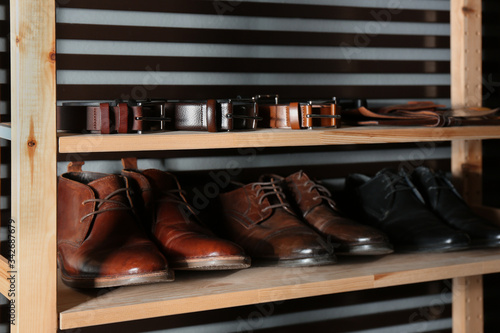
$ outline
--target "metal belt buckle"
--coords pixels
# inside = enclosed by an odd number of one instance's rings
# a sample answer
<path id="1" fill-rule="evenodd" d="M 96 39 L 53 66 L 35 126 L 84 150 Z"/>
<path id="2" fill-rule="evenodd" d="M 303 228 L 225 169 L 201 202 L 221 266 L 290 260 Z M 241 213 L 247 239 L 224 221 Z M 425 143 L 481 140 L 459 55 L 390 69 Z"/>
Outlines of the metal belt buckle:
<path id="1" fill-rule="evenodd" d="M 257 104 L 254 98 L 243 98 L 239 97 L 234 99 L 229 99 L 225 101 L 230 107 L 227 109 L 231 111 L 224 115 L 232 124 L 231 129 L 255 129 L 257 122 L 263 118 L 258 116 L 258 109 Z"/>
<path id="2" fill-rule="evenodd" d="M 309 126 L 303 124 L 304 128 L 311 129 L 315 127 L 322 127 L 326 128 L 331 127 L 335 128 L 339 126 L 334 121 L 332 125 L 324 125 L 322 120 L 329 119 L 337 119 L 341 118 L 340 114 L 336 114 L 337 102 L 335 97 L 330 101 L 313 101 L 311 100 L 306 103 L 301 103 L 301 105 L 305 105 L 307 109 L 310 108 L 310 112 L 307 113 L 305 117 L 308 118 L 312 118 Z M 328 107 L 330 111 L 329 114 L 320 113 L 318 114 L 312 113 L 316 109 L 324 109 Z M 314 123 L 314 119 L 319 119 L 320 125 Z"/>
<path id="3" fill-rule="evenodd" d="M 261 100 L 265 99 L 269 99 L 274 98 L 274 104 L 277 105 L 279 104 L 279 95 L 277 94 L 267 94 L 263 95 L 256 95 L 253 99 L 256 103 L 260 103 Z M 265 104 L 264 102 L 263 104 Z M 270 104 L 269 102 L 268 104 Z"/>
<path id="4" fill-rule="evenodd" d="M 143 114 L 145 114 L 145 110 L 147 110 L 151 113 L 158 113 L 158 115 L 156 116 L 145 115 L 137 117 L 133 118 L 138 121 L 149 122 L 159 122 L 159 128 L 155 128 L 154 126 L 151 126 L 151 131 L 163 131 L 166 129 L 165 122 L 172 122 L 172 118 L 166 117 L 166 110 L 165 106 L 166 100 L 155 100 L 151 101 L 138 101 L 136 105 L 141 106 L 143 110 Z M 143 129 L 137 132 L 142 135 Z"/>

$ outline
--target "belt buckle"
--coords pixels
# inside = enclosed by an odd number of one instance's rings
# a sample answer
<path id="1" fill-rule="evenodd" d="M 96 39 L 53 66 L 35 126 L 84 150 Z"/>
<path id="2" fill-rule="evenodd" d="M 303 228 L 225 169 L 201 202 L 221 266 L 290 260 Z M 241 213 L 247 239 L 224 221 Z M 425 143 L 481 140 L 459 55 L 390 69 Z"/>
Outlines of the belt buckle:
<path id="1" fill-rule="evenodd" d="M 307 124 L 302 124 L 305 128 L 309 129 L 318 128 L 336 128 L 340 126 L 337 123 L 337 119 L 341 118 L 341 117 L 337 109 L 340 108 L 336 103 L 336 99 L 334 96 L 331 101 L 316 101 L 310 100 L 306 103 L 301 103 L 301 106 L 305 106 L 307 111 L 305 117 L 308 121 Z M 313 113 L 314 109 L 320 109 L 320 114 Z M 321 113 L 325 109 L 328 109 L 329 113 Z M 313 121 L 316 119 L 320 120 L 319 121 L 320 125 Z M 323 124 L 328 121 L 332 125 L 326 124 Z"/>
<path id="2" fill-rule="evenodd" d="M 228 99 L 227 102 L 230 107 L 228 110 L 229 111 L 225 116 L 228 120 L 232 120 L 233 122 L 232 128 L 235 129 L 255 129 L 258 120 L 259 122 L 263 118 L 258 116 L 258 110 L 257 103 L 255 98 L 243 98 L 239 97 L 234 99 Z M 249 112 L 248 108 L 252 109 Z"/>
<path id="3" fill-rule="evenodd" d="M 260 100 L 265 99 L 269 99 L 274 98 L 274 104 L 277 105 L 279 104 L 279 95 L 277 94 L 264 94 L 262 95 L 256 95 L 256 96 L 252 98 L 257 104 L 260 103 Z"/>
<path id="4" fill-rule="evenodd" d="M 136 105 L 142 107 L 143 116 L 134 116 L 134 120 L 138 121 L 147 122 L 159 122 L 159 128 L 151 126 L 150 131 L 166 131 L 166 122 L 172 122 L 172 118 L 166 117 L 166 109 L 165 104 L 168 102 L 165 100 L 149 100 L 147 101 L 140 101 L 136 102 Z M 157 116 L 144 115 L 147 109 L 151 113 L 159 112 L 159 115 Z M 142 134 L 145 130 L 138 130 L 137 133 Z"/>

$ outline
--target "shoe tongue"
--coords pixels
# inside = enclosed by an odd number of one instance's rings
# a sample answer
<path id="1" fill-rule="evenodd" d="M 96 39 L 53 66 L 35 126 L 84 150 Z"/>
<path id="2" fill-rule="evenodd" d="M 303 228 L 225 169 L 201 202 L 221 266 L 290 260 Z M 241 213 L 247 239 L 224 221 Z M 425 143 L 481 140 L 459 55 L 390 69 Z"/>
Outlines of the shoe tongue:
<path id="1" fill-rule="evenodd" d="M 103 177 L 90 182 L 87 184 L 95 191 L 96 198 L 100 199 L 104 199 L 110 194 L 119 189 L 127 187 L 126 186 L 123 178 L 117 175 L 107 175 Z M 124 192 L 121 192 L 108 199 L 116 200 L 114 201 L 120 201 L 127 202 Z"/>
<path id="2" fill-rule="evenodd" d="M 265 193 L 273 192 L 277 194 L 276 195 L 270 195 L 266 196 L 270 204 L 274 204 L 283 203 L 283 199 L 278 195 L 278 193 L 283 192 L 282 191 L 279 185 L 280 182 L 283 181 L 283 177 L 275 175 L 269 174 L 265 174 L 267 175 L 261 175 L 259 178 L 259 182 L 262 183 L 270 183 L 261 185 L 262 188 Z"/>
<path id="3" fill-rule="evenodd" d="M 141 172 L 147 177 L 150 182 L 152 187 L 159 191 L 173 189 L 178 189 L 180 188 L 174 175 L 170 174 L 170 173 L 155 169 L 148 169 Z"/>

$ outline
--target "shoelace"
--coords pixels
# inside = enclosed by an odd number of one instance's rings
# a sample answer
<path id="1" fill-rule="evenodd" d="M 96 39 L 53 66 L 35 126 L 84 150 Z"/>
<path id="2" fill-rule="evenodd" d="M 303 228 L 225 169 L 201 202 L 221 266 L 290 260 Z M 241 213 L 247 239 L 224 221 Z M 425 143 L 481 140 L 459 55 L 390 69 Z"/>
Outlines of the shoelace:
<path id="1" fill-rule="evenodd" d="M 390 188 L 392 189 L 385 195 L 384 199 L 386 199 L 393 194 L 397 192 L 402 191 L 412 190 L 411 186 L 406 182 L 405 183 L 406 178 L 400 175 L 390 175 L 389 178 L 390 178 L 390 182 L 384 187 L 384 191 Z"/>
<path id="2" fill-rule="evenodd" d="M 83 216 L 80 220 L 81 223 L 88 217 L 110 211 L 123 210 L 132 210 L 132 207 L 123 202 L 115 200 L 111 200 L 110 198 L 120 193 L 124 192 L 128 192 L 132 189 L 126 188 L 122 188 L 116 190 L 109 194 L 103 199 L 88 199 L 82 202 L 82 204 L 93 203 L 98 203 L 96 210 Z M 110 203 L 119 205 L 121 207 L 115 207 L 99 210 L 104 203 Z"/>
<path id="3" fill-rule="evenodd" d="M 390 188 L 392 189 L 385 195 L 384 199 L 386 199 L 393 194 L 400 191 L 406 191 L 411 190 L 418 200 L 425 204 L 425 200 L 420 193 L 412 183 L 406 174 L 399 174 L 392 174 L 388 175 L 390 182 L 383 188 L 386 190 Z"/>
<path id="4" fill-rule="evenodd" d="M 304 183 L 304 187 L 305 186 L 311 185 L 310 186 L 307 190 L 308 193 L 310 193 L 315 189 L 317 190 L 318 194 L 318 195 L 313 197 L 312 199 L 314 200 L 319 199 L 325 200 L 333 209 L 338 210 L 335 202 L 331 197 L 331 192 L 324 186 L 309 179 Z M 300 180 L 302 177 L 303 173 L 302 169 L 299 173 L 298 179 Z M 310 211 L 304 213 L 304 215 L 308 215 L 306 214 Z"/>
<path id="5" fill-rule="evenodd" d="M 252 184 L 252 190 L 255 190 L 255 187 L 260 186 L 256 194 L 259 198 L 258 204 L 261 204 L 266 197 L 275 195 L 274 196 L 278 197 L 279 203 L 273 204 L 262 209 L 262 213 L 270 209 L 281 208 L 292 209 L 286 200 L 285 194 L 280 186 L 281 180 L 276 180 L 268 182 L 257 182 Z M 261 195 L 262 191 L 265 193 Z"/>

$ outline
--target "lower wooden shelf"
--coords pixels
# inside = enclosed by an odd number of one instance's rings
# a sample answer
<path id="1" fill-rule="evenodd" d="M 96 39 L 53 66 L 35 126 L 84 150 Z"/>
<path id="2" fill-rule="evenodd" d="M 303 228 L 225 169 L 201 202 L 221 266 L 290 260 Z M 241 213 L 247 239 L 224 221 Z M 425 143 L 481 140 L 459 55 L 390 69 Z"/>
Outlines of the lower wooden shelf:
<path id="1" fill-rule="evenodd" d="M 74 290 L 59 282 L 58 299 L 58 309 L 61 329 L 67 329 L 194 312 L 268 302 L 399 285 L 500 272 L 500 249 L 480 249 L 459 252 L 420 254 L 393 254 L 381 257 L 339 257 L 339 263 L 330 266 L 298 268 L 258 267 L 235 271 L 191 272 L 176 272 L 176 281 L 168 283 L 88 291 Z"/>

